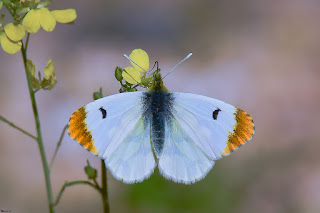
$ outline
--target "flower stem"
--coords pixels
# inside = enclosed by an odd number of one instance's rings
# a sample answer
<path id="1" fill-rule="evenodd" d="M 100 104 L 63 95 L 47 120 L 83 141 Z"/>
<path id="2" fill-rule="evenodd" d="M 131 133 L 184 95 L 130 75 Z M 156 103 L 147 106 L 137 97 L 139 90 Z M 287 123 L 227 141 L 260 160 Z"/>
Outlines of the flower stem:
<path id="1" fill-rule="evenodd" d="M 27 67 L 27 60 L 26 49 L 23 43 L 22 46 L 21 51 L 24 64 L 25 70 L 28 86 L 30 96 L 34 115 L 35 122 L 37 133 L 37 137 L 38 145 L 41 157 L 43 168 L 44 173 L 47 192 L 48 201 L 49 203 L 49 207 L 50 213 L 54 213 L 53 199 L 51 186 L 50 177 L 50 173 L 45 153 L 45 150 L 43 144 L 42 136 L 38 111 L 34 93 L 32 85 L 31 80 L 30 74 Z M 27 42 L 26 45 L 27 47 Z"/>
<path id="2" fill-rule="evenodd" d="M 98 187 L 97 185 L 90 183 L 92 182 L 80 180 L 78 181 L 66 182 L 63 186 L 58 195 L 56 200 L 54 204 L 55 206 L 58 205 L 59 202 L 65 189 L 68 187 L 78 184 L 87 184 L 91 186 L 97 190 L 100 191 L 99 185 Z"/>
<path id="3" fill-rule="evenodd" d="M 103 205 L 103 212 L 105 213 L 109 213 L 110 211 L 110 209 L 108 199 L 107 182 L 107 173 L 106 166 L 103 159 L 101 159 L 101 183 L 102 181 L 101 193 Z"/>
<path id="4" fill-rule="evenodd" d="M 13 123 L 7 120 L 7 119 L 0 115 L 0 120 L 14 128 L 27 135 L 37 141 L 37 137 L 36 137 L 30 133 L 19 127 Z"/>
<path id="5" fill-rule="evenodd" d="M 58 151 L 61 145 L 63 137 L 64 137 L 65 133 L 66 129 L 67 131 L 68 125 L 68 123 L 64 128 L 61 134 L 58 142 L 53 156 L 50 163 L 50 169 L 52 166 Z"/>

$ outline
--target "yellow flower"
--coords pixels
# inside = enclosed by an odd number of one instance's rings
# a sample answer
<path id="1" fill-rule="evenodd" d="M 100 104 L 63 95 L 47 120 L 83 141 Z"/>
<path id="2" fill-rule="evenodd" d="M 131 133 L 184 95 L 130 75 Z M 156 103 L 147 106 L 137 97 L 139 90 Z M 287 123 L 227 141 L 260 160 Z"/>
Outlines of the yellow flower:
<path id="1" fill-rule="evenodd" d="M 51 13 L 54 17 L 57 22 L 62 23 L 70 23 L 74 21 L 76 19 L 77 15 L 75 10 L 73 9 L 66 9 L 64 10 L 55 10 L 51 11 Z"/>
<path id="2" fill-rule="evenodd" d="M 141 83 L 142 75 L 141 73 L 145 73 L 149 68 L 149 57 L 147 53 L 144 50 L 140 49 L 136 49 L 132 51 L 132 52 L 129 56 L 131 60 L 135 62 L 136 63 L 134 63 L 130 61 L 132 65 L 132 67 L 127 67 L 123 69 L 125 70 L 122 74 L 123 78 L 129 83 L 132 84 L 136 84 Z"/>
<path id="3" fill-rule="evenodd" d="M 46 7 L 42 7 L 38 9 L 32 9 L 27 13 L 22 22 L 22 25 L 31 33 L 35 33 L 40 29 L 40 25 L 45 31 L 52 32 L 56 25 L 56 22 L 65 23 L 73 22 L 76 18 L 77 17 L 76 13 L 74 9 L 59 10 L 49 11 Z"/>
<path id="4" fill-rule="evenodd" d="M 3 31 L 0 31 L 0 43 L 4 51 L 10 54 L 13 54 L 19 51 L 20 50 L 22 45 L 21 40 L 25 35 L 25 30 L 23 26 L 19 24 L 17 25 L 12 24 L 14 23 L 9 23 L 4 26 Z"/>
<path id="5" fill-rule="evenodd" d="M 140 72 L 133 67 L 128 67 L 124 68 L 124 70 L 122 74 L 123 77 L 128 83 L 132 84 L 136 84 L 141 83 L 142 76 Z"/>

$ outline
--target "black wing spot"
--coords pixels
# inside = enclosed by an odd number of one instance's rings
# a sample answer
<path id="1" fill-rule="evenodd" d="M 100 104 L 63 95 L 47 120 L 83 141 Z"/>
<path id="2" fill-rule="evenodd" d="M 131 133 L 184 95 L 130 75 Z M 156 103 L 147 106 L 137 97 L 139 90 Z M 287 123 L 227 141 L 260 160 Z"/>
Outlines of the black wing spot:
<path id="1" fill-rule="evenodd" d="M 106 119 L 107 113 L 107 111 L 102 107 L 100 107 L 99 110 L 101 111 L 102 115 L 103 120 L 105 117 Z"/>
<path id="2" fill-rule="evenodd" d="M 218 114 L 221 110 L 219 108 L 215 110 L 214 110 L 212 114 L 214 120 L 216 120 L 218 116 Z"/>

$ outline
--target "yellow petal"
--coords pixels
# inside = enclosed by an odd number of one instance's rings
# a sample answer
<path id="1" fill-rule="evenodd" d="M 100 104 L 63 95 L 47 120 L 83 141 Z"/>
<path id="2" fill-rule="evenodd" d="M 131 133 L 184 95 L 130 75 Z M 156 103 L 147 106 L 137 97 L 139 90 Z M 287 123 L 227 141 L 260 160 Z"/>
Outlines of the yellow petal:
<path id="1" fill-rule="evenodd" d="M 35 10 L 31 10 L 27 13 L 22 22 L 22 24 L 27 31 L 31 33 L 35 33 L 40 29 L 39 14 L 39 10 L 37 9 Z"/>
<path id="2" fill-rule="evenodd" d="M 47 64 L 47 65 L 44 69 L 44 74 L 45 74 L 44 78 L 48 80 L 52 77 L 53 78 L 55 74 L 55 69 L 54 64 L 52 60 L 53 59 L 50 59 Z"/>
<path id="3" fill-rule="evenodd" d="M 17 52 L 21 49 L 22 44 L 21 41 L 15 42 L 10 41 L 9 39 L 4 32 L 1 32 L 0 35 L 0 43 L 4 51 L 10 54 L 13 54 Z"/>
<path id="4" fill-rule="evenodd" d="M 41 7 L 39 10 L 39 18 L 40 24 L 44 30 L 50 32 L 54 29 L 56 25 L 56 21 L 54 17 L 51 13 L 47 8 Z"/>
<path id="5" fill-rule="evenodd" d="M 141 80 L 142 76 L 140 72 L 138 71 L 140 70 L 138 70 L 133 67 L 126 67 L 122 73 L 123 78 L 129 83 L 132 84 L 136 84 L 141 83 Z"/>
<path id="6" fill-rule="evenodd" d="M 132 53 L 128 56 L 136 63 L 135 65 L 134 63 L 133 63 L 130 61 L 133 66 L 134 67 L 139 71 L 142 72 L 148 71 L 149 67 L 149 57 L 147 53 L 144 50 L 140 49 L 136 49 L 132 51 Z M 141 67 L 139 67 L 136 65 L 137 63 L 139 66 Z M 142 67 L 143 69 L 143 70 L 141 69 Z"/>
<path id="7" fill-rule="evenodd" d="M 51 13 L 54 17 L 57 22 L 64 23 L 69 23 L 74 21 L 77 17 L 76 11 L 73 9 L 67 9 L 63 10 L 55 10 L 51 11 Z"/>
<path id="8" fill-rule="evenodd" d="M 14 41 L 18 41 L 22 39 L 25 35 L 25 29 L 22 25 L 18 24 L 19 25 L 14 25 L 13 23 L 9 23 L 4 26 L 5 34 L 6 32 L 7 37 Z"/>

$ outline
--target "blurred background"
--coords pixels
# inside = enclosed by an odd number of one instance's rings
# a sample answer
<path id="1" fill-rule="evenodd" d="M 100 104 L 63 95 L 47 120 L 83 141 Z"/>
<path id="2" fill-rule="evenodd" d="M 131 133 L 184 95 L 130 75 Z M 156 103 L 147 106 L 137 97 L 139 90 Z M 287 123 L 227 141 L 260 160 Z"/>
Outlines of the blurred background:
<path id="1" fill-rule="evenodd" d="M 157 170 L 149 179 L 141 183 L 129 185 L 116 180 L 108 173 L 109 196 L 111 212 L 220 212 L 228 213 L 255 212 L 263 213 L 277 212 L 304 212 L 309 213 L 320 212 L 320 147 L 319 138 L 320 71 L 320 2 L 316 0 L 276 0 L 267 1 L 245 0 L 208 0 L 118 1 L 114 0 L 78 1 L 74 0 L 64 1 L 54 0 L 49 9 L 75 8 L 78 15 L 74 25 L 58 24 L 52 34 L 42 30 L 30 37 L 29 56 L 35 63 L 37 70 L 43 70 L 50 58 L 54 60 L 58 84 L 49 92 L 41 90 L 36 94 L 48 161 L 52 158 L 60 133 L 74 111 L 92 100 L 92 93 L 102 87 L 104 95 L 116 94 L 120 88 L 114 77 L 115 66 L 125 67 L 131 64 L 122 54 L 130 54 L 133 49 L 142 47 L 149 55 L 151 64 L 157 60 L 164 74 L 190 52 L 194 54 L 165 79 L 165 84 L 170 91 L 190 92 L 217 98 L 247 111 L 255 121 L 256 133 L 251 141 L 231 155 L 218 161 L 206 178 L 196 184 L 188 185 L 177 184 L 162 178 Z M 31 139 L 5 124 L 0 122 L 1 145 L 0 154 L 0 209 L 15 212 L 47 212 L 47 202 L 43 172 L 37 144 Z M 33 115 L 20 53 L 9 55 L 0 50 L 0 114 L 29 131 L 35 134 Z M 87 160 L 100 171 L 100 160 L 74 142 L 66 135 L 51 171 L 53 192 L 55 197 L 65 181 L 87 179 L 83 169 Z M 102 212 L 101 196 L 86 184 L 67 188 L 55 212 Z"/>

